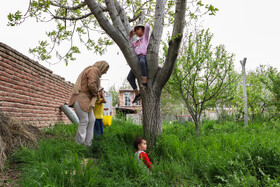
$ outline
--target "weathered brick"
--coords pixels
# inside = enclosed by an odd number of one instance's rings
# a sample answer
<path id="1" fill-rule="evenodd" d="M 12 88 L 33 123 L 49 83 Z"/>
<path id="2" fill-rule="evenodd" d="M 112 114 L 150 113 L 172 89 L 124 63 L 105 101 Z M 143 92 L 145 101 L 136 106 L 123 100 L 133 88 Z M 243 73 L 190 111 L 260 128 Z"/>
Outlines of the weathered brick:
<path id="1" fill-rule="evenodd" d="M 66 116 L 59 110 L 59 106 L 68 101 L 71 95 L 73 87 L 73 84 L 65 81 L 65 79 L 59 76 L 52 74 L 52 71 L 44 67 L 37 62 L 32 60 L 6 45 L 0 42 L 0 97 L 1 95 L 0 109 L 5 112 L 11 114 L 14 118 L 32 123 L 41 126 L 47 126 L 52 123 L 63 121 L 66 123 L 70 123 Z"/>

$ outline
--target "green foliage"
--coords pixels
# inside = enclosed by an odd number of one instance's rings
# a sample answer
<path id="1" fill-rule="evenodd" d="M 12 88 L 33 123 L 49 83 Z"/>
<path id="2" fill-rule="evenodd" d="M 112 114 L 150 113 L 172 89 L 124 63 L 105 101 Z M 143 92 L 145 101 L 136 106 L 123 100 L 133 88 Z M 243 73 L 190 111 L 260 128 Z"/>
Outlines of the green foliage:
<path id="1" fill-rule="evenodd" d="M 181 101 L 179 97 L 175 97 L 173 96 L 164 88 L 161 95 L 161 108 L 164 116 L 167 117 L 174 117 L 178 116 L 183 115 L 186 113 L 186 109 L 184 105 L 182 99 Z"/>
<path id="2" fill-rule="evenodd" d="M 10 162 L 20 163 L 23 174 L 23 178 L 21 181 L 21 186 L 93 186 L 95 176 L 97 171 L 97 167 L 90 167 L 92 163 L 91 159 L 87 165 L 81 165 L 81 162 L 84 157 L 89 157 L 91 154 L 87 147 L 79 145 L 77 145 L 73 138 L 73 128 L 75 133 L 76 131 L 77 125 L 68 125 L 60 124 L 62 125 L 57 125 L 51 129 L 45 129 L 45 135 L 53 138 L 48 138 L 41 140 L 38 144 L 38 149 L 33 150 L 23 147 L 11 156 Z"/>
<path id="3" fill-rule="evenodd" d="M 13 14 L 9 13 L 8 18 L 9 21 L 7 25 L 10 26 L 15 26 L 20 24 L 21 22 L 22 17 L 22 13 L 19 11 L 17 11 L 17 12 Z"/>
<path id="4" fill-rule="evenodd" d="M 209 12 L 209 15 L 215 15 L 216 13 L 219 9 L 214 7 L 214 6 L 210 4 L 211 5 L 206 5 L 205 8 L 207 8 Z"/>
<path id="5" fill-rule="evenodd" d="M 203 111 L 208 108 L 213 107 L 214 103 L 220 100 L 230 100 L 232 97 L 230 91 L 235 88 L 236 75 L 233 69 L 233 55 L 228 53 L 225 49 L 223 45 L 212 47 L 211 40 L 213 36 L 208 30 L 203 30 L 196 34 L 190 33 L 186 39 L 186 44 L 183 48 L 180 55 L 177 60 L 174 70 L 167 84 L 166 89 L 176 98 L 181 97 L 193 118 L 197 126 L 200 121 L 200 118 Z"/>
<path id="6" fill-rule="evenodd" d="M 32 53 L 38 53 L 36 54 L 40 55 L 41 60 L 46 60 L 51 59 L 51 55 L 47 52 L 46 47 L 50 45 L 49 44 L 47 41 L 39 41 L 39 46 L 37 46 L 37 47 L 33 49 L 29 49 L 29 52 Z"/>
<path id="7" fill-rule="evenodd" d="M 276 118 L 279 118 L 280 104 L 280 74 L 277 70 L 270 67 L 270 68 L 267 69 L 267 76 L 265 77 L 261 77 L 260 79 L 263 84 L 264 84 L 266 89 L 270 91 L 270 93 L 274 96 L 266 103 L 270 106 L 274 106 L 276 109 L 275 113 L 277 114 L 272 116 L 276 116 Z"/>
<path id="8" fill-rule="evenodd" d="M 112 97 L 112 103 L 113 107 L 116 107 L 114 106 L 119 105 L 119 92 L 116 88 L 115 85 L 111 86 L 109 89 L 109 93 Z"/>
<path id="9" fill-rule="evenodd" d="M 271 74 L 277 75 L 277 69 L 268 66 L 260 65 L 255 71 L 251 71 L 246 74 L 247 102 L 250 120 L 254 120 L 259 117 L 268 117 L 268 119 L 278 114 L 279 110 L 276 105 L 280 102 L 275 102 L 274 97 L 273 90 L 270 89 L 272 85 L 274 85 L 272 80 L 270 78 Z M 243 93 L 242 80 L 240 76 L 239 80 L 239 85 L 236 90 L 232 93 L 234 98 L 232 101 L 231 106 L 236 109 L 236 116 L 238 120 L 243 114 L 244 108 L 243 110 L 244 104 Z M 276 86 L 277 89 L 277 85 Z"/>
<path id="10" fill-rule="evenodd" d="M 52 129 L 46 129 L 45 132 L 52 133 L 56 138 L 42 140 L 38 145 L 38 149 L 31 150 L 24 147 L 12 156 L 11 161 L 21 163 L 23 177 L 20 183 L 21 186 L 141 186 L 254 186 L 279 186 L 280 164 L 280 142 L 279 138 L 280 128 L 280 122 L 258 122 L 250 125 L 246 128 L 234 122 L 228 122 L 220 125 L 217 121 L 204 121 L 201 127 L 201 135 L 198 139 L 192 123 L 164 123 L 162 135 L 158 137 L 154 149 L 148 148 L 149 157 L 154 167 L 152 174 L 142 170 L 134 159 L 135 150 L 132 145 L 135 137 L 142 136 L 142 127 L 125 121 L 113 120 L 112 127 L 105 127 L 105 133 L 98 141 L 94 141 L 90 148 L 76 144 L 72 139 L 76 125 L 57 125 Z M 81 164 L 82 160 L 89 157 L 94 158 L 87 165 Z M 66 135 L 59 137 L 59 133 Z"/>
<path id="11" fill-rule="evenodd" d="M 38 46 L 29 50 L 29 52 L 33 54 L 43 61 L 48 61 L 55 55 L 59 61 L 64 60 L 67 66 L 69 61 L 73 61 L 77 58 L 73 57 L 79 53 L 78 45 L 74 43 L 74 38 L 78 37 L 79 41 L 86 46 L 87 50 L 92 50 L 96 53 L 101 55 L 105 53 L 107 46 L 113 45 L 113 41 L 109 38 L 100 35 L 110 31 L 106 30 L 104 32 L 95 18 L 83 0 L 64 0 L 60 1 L 44 0 L 31 0 L 27 13 L 24 15 L 19 11 L 8 15 L 8 26 L 14 26 L 22 24 L 28 17 L 35 18 L 37 22 L 48 22 L 53 21 L 57 24 L 55 29 L 46 33 L 50 40 L 44 45 L 40 42 Z M 154 0 L 144 2 L 139 0 L 135 1 L 126 0 L 124 1 L 118 1 L 125 11 L 125 15 L 127 18 L 133 20 L 131 25 L 134 25 L 145 22 L 152 24 L 154 20 L 155 16 L 156 1 Z M 200 2 L 202 1 L 195 0 L 188 8 L 189 15 L 193 18 L 197 18 L 198 14 L 197 10 L 200 9 L 203 14 L 209 13 L 210 15 L 214 15 L 219 10 L 210 4 L 205 5 Z M 165 17 L 167 21 L 164 25 L 171 26 L 174 22 L 175 1 L 171 0 L 167 0 L 165 7 Z M 105 9 L 104 14 L 110 21 L 116 19 Z M 102 0 L 98 0 L 99 5 L 106 8 L 106 3 Z M 65 46 L 69 46 L 69 49 L 65 51 Z M 63 47 L 59 45 L 63 43 Z M 140 15 L 145 15 L 144 17 Z"/>
<path id="12" fill-rule="evenodd" d="M 46 137 L 50 136 L 51 137 L 66 139 L 71 138 L 68 140 L 74 140 L 73 136 L 74 137 L 76 133 L 76 130 L 78 126 L 77 124 L 69 125 L 66 126 L 66 124 L 56 124 L 52 127 L 53 126 L 50 126 L 47 128 L 42 129 L 42 131 L 45 135 Z"/>

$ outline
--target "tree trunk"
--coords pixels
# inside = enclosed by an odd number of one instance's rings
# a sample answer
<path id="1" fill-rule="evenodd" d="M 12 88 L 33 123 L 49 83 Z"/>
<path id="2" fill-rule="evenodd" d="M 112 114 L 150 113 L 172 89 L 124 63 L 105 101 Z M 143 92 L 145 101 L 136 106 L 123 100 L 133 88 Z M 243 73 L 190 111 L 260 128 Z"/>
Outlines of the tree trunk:
<path id="1" fill-rule="evenodd" d="M 149 143 L 149 145 L 155 145 L 156 137 L 158 135 L 162 132 L 162 120 L 161 105 L 160 98 L 161 94 L 160 92 L 156 92 L 152 90 L 147 90 L 149 91 L 142 91 L 141 95 L 142 99 L 143 113 L 143 120 L 144 136 L 148 139 Z"/>
<path id="2" fill-rule="evenodd" d="M 199 136 L 199 122 L 195 120 L 196 133 L 198 134 L 196 134 L 198 138 Z"/>
<path id="3" fill-rule="evenodd" d="M 147 50 L 147 55 L 146 57 L 147 61 L 148 77 L 149 91 L 141 91 L 143 114 L 143 120 L 144 134 L 149 140 L 151 145 L 154 145 L 156 136 L 162 132 L 162 120 L 160 99 L 161 91 L 168 80 L 169 79 L 174 67 L 182 39 L 185 22 L 187 0 L 177 0 L 176 3 L 174 21 L 174 25 L 168 50 L 163 67 L 159 67 L 158 64 L 159 52 L 163 27 L 165 11 L 165 0 L 156 0 L 155 14 L 155 18 L 153 30 L 151 34 L 150 41 Z M 139 84 L 142 84 L 141 79 L 140 68 L 138 62 L 138 58 L 128 38 L 129 34 L 130 26 L 126 18 L 124 10 L 119 4 L 118 2 L 115 3 L 116 7 L 114 7 L 113 1 L 107 0 L 105 1 L 111 20 L 111 22 L 103 12 L 97 0 L 85 0 L 85 2 L 97 20 L 101 27 L 116 43 L 122 51 L 122 52 L 133 72 L 137 78 Z"/>
<path id="4" fill-rule="evenodd" d="M 244 124 L 247 128 L 248 126 L 248 114 L 247 99 L 246 83 L 246 72 L 245 67 L 247 58 L 244 58 L 242 62 L 241 60 L 240 62 L 242 66 L 242 73 L 243 85 L 243 89 L 244 105 Z"/>
<path id="5" fill-rule="evenodd" d="M 196 116 L 198 115 L 196 113 L 193 117 L 192 115 L 193 119 L 193 120 L 195 124 L 196 129 L 197 137 L 199 137 L 199 127 L 200 121 L 200 117 Z"/>

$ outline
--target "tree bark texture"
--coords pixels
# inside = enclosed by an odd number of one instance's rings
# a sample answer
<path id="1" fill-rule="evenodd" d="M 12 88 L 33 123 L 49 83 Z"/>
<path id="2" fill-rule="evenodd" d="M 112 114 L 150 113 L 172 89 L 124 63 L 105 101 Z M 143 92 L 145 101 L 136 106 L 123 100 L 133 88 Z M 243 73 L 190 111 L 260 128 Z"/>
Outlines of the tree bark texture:
<path id="1" fill-rule="evenodd" d="M 247 128 L 248 126 L 248 114 L 247 99 L 246 81 L 246 72 L 245 67 L 247 58 L 244 58 L 242 62 L 241 60 L 240 62 L 242 66 L 242 73 L 243 85 L 243 89 L 244 105 L 244 124 Z"/>
<path id="2" fill-rule="evenodd" d="M 149 90 L 145 91 L 141 89 L 142 104 L 143 112 L 143 124 L 145 136 L 154 143 L 156 136 L 162 132 L 162 121 L 160 97 L 162 89 L 170 77 L 174 67 L 182 38 L 185 20 L 186 8 L 186 0 L 177 0 L 176 3 L 174 25 L 171 42 L 170 40 L 168 52 L 166 59 L 162 68 L 158 67 L 158 58 L 161 39 L 163 30 L 165 9 L 165 0 L 157 0 L 156 3 L 154 25 L 147 51 L 147 56 L 148 80 Z M 141 77 L 140 68 L 138 62 L 138 58 L 128 38 L 130 29 L 130 26 L 126 16 L 126 13 L 117 0 L 105 0 L 106 6 L 110 16 L 111 20 L 106 17 L 96 0 L 85 0 L 85 3 L 89 8 L 97 20 L 103 30 L 114 40 L 121 50 L 126 60 L 136 77 L 139 83 L 141 84 Z"/>
<path id="3" fill-rule="evenodd" d="M 143 117 L 143 122 L 144 134 L 147 139 L 148 137 L 149 142 L 153 145 L 155 141 L 156 136 L 160 134 L 162 131 L 162 119 L 161 104 L 160 99 L 161 93 L 159 92 L 155 92 L 151 90 L 147 90 L 149 91 L 143 91 L 146 93 L 142 95 Z"/>

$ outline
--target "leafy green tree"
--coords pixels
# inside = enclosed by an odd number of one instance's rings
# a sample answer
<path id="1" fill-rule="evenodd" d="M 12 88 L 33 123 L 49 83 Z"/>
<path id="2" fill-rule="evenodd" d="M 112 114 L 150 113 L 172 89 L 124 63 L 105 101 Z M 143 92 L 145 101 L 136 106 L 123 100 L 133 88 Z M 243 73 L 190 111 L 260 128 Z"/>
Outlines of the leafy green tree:
<path id="1" fill-rule="evenodd" d="M 265 101 L 266 94 L 267 94 L 263 84 L 262 84 L 260 80 L 260 76 L 257 71 L 250 71 L 246 76 L 247 97 L 248 113 L 251 121 L 253 121 L 255 117 L 262 114 L 265 108 L 267 103 Z M 243 113 L 243 106 L 244 100 L 242 99 L 243 95 L 242 84 L 240 84 L 238 91 L 238 96 L 242 96 L 236 99 L 236 103 L 241 106 L 238 108 L 242 111 L 240 112 Z"/>
<path id="2" fill-rule="evenodd" d="M 230 87 L 232 78 L 234 80 L 233 73 L 233 55 L 228 53 L 225 49 L 223 45 L 212 47 L 211 42 L 213 35 L 207 30 L 203 30 L 196 34 L 190 33 L 187 37 L 185 43 L 187 44 L 182 49 L 175 66 L 174 71 L 168 82 L 167 87 L 174 97 L 180 97 L 184 100 L 185 104 L 195 123 L 197 134 L 199 137 L 199 128 L 202 112 L 206 109 L 212 106 L 214 102 L 219 100 L 223 97 L 230 97 L 226 95 L 221 94 Z"/>
<path id="3" fill-rule="evenodd" d="M 172 119 L 178 119 L 177 116 L 185 115 L 186 114 L 185 107 L 181 98 L 176 97 L 176 98 L 171 95 L 173 94 L 171 94 L 164 88 L 162 92 L 161 101 L 162 108 L 162 112 L 164 116 L 167 119 L 171 118 Z"/>
<path id="4" fill-rule="evenodd" d="M 69 60 L 75 60 L 74 55 L 80 52 L 78 47 L 73 44 L 73 38 L 75 33 L 79 36 L 80 42 L 84 43 L 87 48 L 99 53 L 104 53 L 104 46 L 110 45 L 114 42 L 119 46 L 128 64 L 131 68 L 137 78 L 138 82 L 141 83 L 141 79 L 140 68 L 138 64 L 138 58 L 128 38 L 130 30 L 132 29 L 131 24 L 135 25 L 144 22 L 149 22 L 153 27 L 147 53 L 148 78 L 149 90 L 145 91 L 141 90 L 143 110 L 143 124 L 145 136 L 151 139 L 152 143 L 156 136 L 162 132 L 162 126 L 160 98 L 162 89 L 168 80 L 175 64 L 182 37 L 185 24 L 186 16 L 197 17 L 196 13 L 199 8 L 203 8 L 207 12 L 212 15 L 218 10 L 213 5 L 204 4 L 200 1 L 193 0 L 187 8 L 187 0 L 149 0 L 145 1 L 139 0 L 134 1 L 128 0 L 31 0 L 28 12 L 24 15 L 19 11 L 8 16 L 11 26 L 21 24 L 27 17 L 32 17 L 41 22 L 56 21 L 57 29 L 46 33 L 50 38 L 51 42 L 45 41 L 40 41 L 39 46 L 31 50 L 31 52 L 39 55 L 42 60 L 47 60 L 51 58 L 50 50 L 55 53 L 58 58 L 63 59 L 68 63 Z M 173 26 L 173 30 L 171 36 L 168 46 L 168 52 L 164 63 L 162 67 L 158 66 L 159 51 L 164 25 Z M 54 51 L 63 41 L 70 41 L 71 45 L 65 55 L 61 55 L 59 51 Z M 107 34 L 102 36 L 95 40 L 92 36 L 92 31 L 97 31 Z M 191 4 L 196 6 L 191 8 Z"/>
<path id="5" fill-rule="evenodd" d="M 109 95 L 113 96 L 112 97 L 112 103 L 113 107 L 116 107 L 114 106 L 119 105 L 119 92 L 116 88 L 114 84 L 113 87 L 112 85 L 109 89 Z"/>
<path id="6" fill-rule="evenodd" d="M 275 109 L 271 114 L 272 117 L 275 117 L 279 119 L 280 107 L 280 74 L 275 68 L 269 67 L 267 69 L 267 77 L 262 77 L 260 78 L 262 83 L 264 84 L 266 89 L 269 91 L 272 96 L 267 103 L 268 106 L 273 106 Z"/>
<path id="7" fill-rule="evenodd" d="M 249 114 L 248 114 L 251 121 L 255 120 L 256 117 L 264 117 L 268 113 L 273 113 L 275 112 L 273 108 L 274 106 L 275 105 L 271 103 L 272 97 L 272 93 L 268 88 L 268 86 L 272 85 L 272 82 L 269 77 L 271 71 L 272 72 L 276 72 L 276 69 L 262 65 L 260 65 L 255 71 L 251 71 L 247 73 L 246 78 L 247 100 L 248 110 Z M 244 104 L 243 95 L 242 81 L 240 78 L 239 83 L 239 85 L 235 94 L 234 95 L 233 106 L 236 110 L 237 114 L 237 119 L 239 120 L 241 115 L 242 117 L 243 115 L 243 102 Z"/>
<path id="8" fill-rule="evenodd" d="M 235 100 L 234 99 L 237 92 L 238 84 L 239 86 L 241 76 L 235 71 L 232 71 L 229 79 L 225 80 L 227 85 L 228 85 L 227 89 L 223 90 L 223 92 L 215 99 L 210 100 L 208 105 L 210 106 L 210 111 L 211 109 L 215 110 L 219 123 L 224 123 L 227 121 L 232 119 L 232 116 L 235 112 L 234 108 L 235 104 Z"/>

